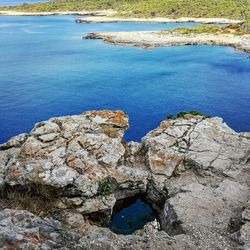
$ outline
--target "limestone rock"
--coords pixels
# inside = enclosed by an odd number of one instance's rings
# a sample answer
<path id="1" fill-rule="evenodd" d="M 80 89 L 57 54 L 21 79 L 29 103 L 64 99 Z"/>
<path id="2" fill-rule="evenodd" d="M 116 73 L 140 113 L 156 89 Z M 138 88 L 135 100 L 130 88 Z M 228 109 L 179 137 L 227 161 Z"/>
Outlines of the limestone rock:
<path id="1" fill-rule="evenodd" d="M 128 117 L 121 111 L 106 111 L 87 111 L 81 115 L 54 118 L 37 124 L 30 133 L 14 137 L 0 146 L 0 185 L 3 190 L 30 190 L 35 184 L 35 194 L 42 195 L 46 192 L 54 209 L 60 210 L 56 218 L 67 224 L 68 234 L 63 233 L 61 224 L 57 221 L 39 218 L 25 211 L 4 210 L 0 214 L 0 248 L 9 243 L 22 249 L 29 247 L 40 249 L 49 249 L 60 248 L 63 243 L 62 249 L 150 249 L 154 250 L 159 249 L 249 249 L 249 241 L 250 157 L 250 133 L 237 133 L 230 128 L 219 118 L 208 118 L 201 116 L 186 115 L 175 120 L 167 119 L 143 138 L 141 143 L 123 141 L 123 136 L 128 126 Z M 153 208 L 157 216 L 158 224 L 150 223 L 132 235 L 116 235 L 107 228 L 95 226 L 104 224 L 111 217 L 116 200 L 143 195 Z M 35 226 L 38 220 L 43 229 L 44 221 L 51 227 L 44 235 Z M 33 237 L 29 232 L 30 228 L 37 235 Z M 20 218 L 21 224 L 16 224 L 16 217 Z M 70 245 L 64 244 L 66 238 Z M 26 221 L 31 221 L 29 228 Z"/>
<path id="2" fill-rule="evenodd" d="M 52 219 L 43 219 L 36 216 L 26 211 L 20 211 L 5 209 L 7 210 L 0 211 L 0 248 L 3 249 L 54 249 L 63 246 L 62 238 L 58 231 L 62 227 L 60 222 Z"/>
<path id="3" fill-rule="evenodd" d="M 163 175 L 167 178 L 172 176 L 175 173 L 181 172 L 191 168 L 203 175 L 227 175 L 236 178 L 239 170 L 249 165 L 250 149 L 250 143 L 248 138 L 237 133 L 231 129 L 219 118 L 206 118 L 199 116 L 191 116 L 183 119 L 171 120 L 166 120 L 162 122 L 158 128 L 150 132 L 143 138 L 142 142 L 146 155 L 146 159 L 149 167 L 153 175 Z"/>
<path id="4" fill-rule="evenodd" d="M 107 168 L 116 167 L 118 162 L 125 152 L 122 142 L 123 135 L 128 126 L 128 118 L 120 111 L 110 112 L 112 111 L 94 111 L 92 112 L 87 112 L 79 116 L 53 118 L 45 122 L 38 123 L 28 135 L 16 137 L 1 146 L 1 154 L 6 155 L 15 146 L 17 156 L 9 162 L 5 164 L 6 166 L 5 182 L 11 185 L 19 184 L 23 185 L 33 181 L 56 187 L 64 187 L 75 182 L 83 174 L 90 179 L 101 179 L 108 174 Z"/>
<path id="5" fill-rule="evenodd" d="M 232 235 L 232 238 L 236 240 L 241 246 L 240 250 L 241 249 L 247 250 L 250 249 L 250 199 L 242 213 L 242 220 L 241 222 L 242 224 L 239 230 Z"/>

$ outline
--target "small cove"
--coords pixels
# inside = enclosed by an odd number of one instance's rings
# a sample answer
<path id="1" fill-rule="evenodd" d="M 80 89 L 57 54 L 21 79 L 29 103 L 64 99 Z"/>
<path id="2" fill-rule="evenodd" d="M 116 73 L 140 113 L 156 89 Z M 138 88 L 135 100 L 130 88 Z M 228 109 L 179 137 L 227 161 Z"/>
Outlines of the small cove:
<path id="1" fill-rule="evenodd" d="M 150 130 L 154 128 L 170 113 L 175 114 L 180 111 L 195 109 L 207 114 L 221 116 L 234 129 L 238 131 L 250 131 L 250 60 L 246 60 L 247 54 L 235 51 L 228 47 L 194 46 L 159 48 L 151 50 L 108 45 L 96 40 L 82 40 L 81 36 L 89 32 L 108 31 L 156 30 L 173 28 L 179 26 L 193 26 L 193 23 L 175 24 L 121 23 L 97 24 L 74 24 L 74 16 L 51 16 L 47 17 L 0 17 L 0 88 L 0 143 L 19 133 L 28 132 L 36 122 L 55 116 L 78 114 L 86 110 L 99 109 L 123 109 L 130 117 L 130 127 L 125 139 L 138 141 Z"/>

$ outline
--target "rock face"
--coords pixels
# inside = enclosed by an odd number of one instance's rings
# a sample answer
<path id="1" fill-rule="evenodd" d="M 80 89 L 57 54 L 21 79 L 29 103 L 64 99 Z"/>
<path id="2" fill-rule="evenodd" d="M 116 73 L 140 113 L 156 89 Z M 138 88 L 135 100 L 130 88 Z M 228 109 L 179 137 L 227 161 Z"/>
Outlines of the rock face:
<path id="1" fill-rule="evenodd" d="M 242 245 L 242 249 L 250 249 L 250 200 L 249 200 L 241 215 L 241 224 L 242 224 L 240 229 L 232 235 L 232 238 Z"/>
<path id="2" fill-rule="evenodd" d="M 248 163 L 250 150 L 249 145 L 249 137 L 246 135 L 241 135 L 235 132 L 222 122 L 222 119 L 216 118 L 206 119 L 200 116 L 191 116 L 187 115 L 186 119 L 168 120 L 163 121 L 158 128 L 154 130 L 142 139 L 142 144 L 146 151 L 146 159 L 151 172 L 155 175 L 162 175 L 166 177 L 171 177 L 173 173 L 182 172 L 192 168 L 202 176 L 227 176 L 232 178 L 236 178 Z"/>
<path id="3" fill-rule="evenodd" d="M 52 188 L 58 197 L 58 205 L 66 207 L 73 205 L 78 206 L 78 210 L 84 213 L 93 213 L 100 210 L 112 212 L 112 208 L 115 202 L 115 197 L 132 196 L 146 190 L 148 172 L 138 169 L 135 170 L 129 166 L 124 166 L 126 150 L 122 139 L 125 131 L 128 127 L 128 117 L 121 111 L 94 111 L 87 112 L 79 116 L 53 118 L 47 121 L 36 124 L 33 130 L 28 134 L 23 134 L 13 138 L 5 144 L 1 145 L 0 158 L 0 173 L 1 183 L 13 186 L 21 185 L 28 186 L 33 183 Z M 103 197 L 103 193 L 108 191 L 104 189 L 112 189 L 114 194 L 109 198 Z M 76 197 L 79 199 L 75 202 Z"/>
<path id="4" fill-rule="evenodd" d="M 27 135 L 22 135 L 13 139 L 5 144 L 1 146 L 5 155 L 14 154 L 16 157 L 7 158 L 5 164 L 7 171 L 4 177 L 6 183 L 13 185 L 19 184 L 24 185 L 31 181 L 38 182 L 56 187 L 63 187 L 76 183 L 77 187 L 79 184 L 78 178 L 83 174 L 91 183 L 91 179 L 97 179 L 103 175 L 107 176 L 108 172 L 107 169 L 116 166 L 118 162 L 125 153 L 125 149 L 121 142 L 124 132 L 128 125 L 128 119 L 123 113 L 117 112 L 116 113 L 110 112 L 87 112 L 84 115 L 51 119 L 48 121 L 36 124 L 33 130 Z M 98 191 L 93 188 L 93 195 Z M 84 195 L 89 196 L 88 189 Z M 84 187 L 78 187 L 84 192 Z"/>
<path id="5" fill-rule="evenodd" d="M 207 118 L 200 116 L 186 115 L 182 118 L 165 120 L 157 128 L 146 135 L 140 143 L 123 141 L 123 136 L 128 126 L 128 117 L 121 111 L 104 111 L 87 112 L 77 116 L 58 117 L 36 124 L 32 132 L 14 137 L 0 146 L 0 182 L 3 190 L 8 189 L 20 192 L 26 189 L 32 190 L 34 183 L 38 188 L 37 196 L 46 192 L 50 198 L 51 206 L 61 211 L 57 218 L 67 225 L 67 234 L 58 220 L 40 218 L 26 211 L 4 210 L 0 213 L 0 248 L 10 249 L 10 246 L 18 246 L 22 249 L 32 244 L 39 249 L 106 249 L 249 249 L 250 149 L 250 133 L 237 133 L 230 128 L 219 118 Z M 102 225 L 111 217 L 115 201 L 143 194 L 154 209 L 160 224 L 160 228 L 151 223 L 147 224 L 144 229 L 128 236 L 114 234 L 109 229 L 95 226 Z M 36 228 L 38 222 L 50 227 L 41 231 Z M 70 245 L 62 245 L 66 238 Z M 29 230 L 33 231 L 35 236 L 31 235 Z"/>

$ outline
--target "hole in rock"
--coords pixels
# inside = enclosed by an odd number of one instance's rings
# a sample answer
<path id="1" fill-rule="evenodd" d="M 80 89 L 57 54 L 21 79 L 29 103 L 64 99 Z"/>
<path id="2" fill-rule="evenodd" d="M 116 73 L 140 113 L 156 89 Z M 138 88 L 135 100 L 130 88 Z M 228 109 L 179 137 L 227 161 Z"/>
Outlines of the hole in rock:
<path id="1" fill-rule="evenodd" d="M 114 232 L 118 234 L 131 234 L 135 232 L 136 230 L 141 229 L 145 226 L 144 225 L 151 221 L 155 220 L 156 217 L 154 212 L 150 205 L 147 203 L 143 197 L 134 197 L 132 198 L 128 198 L 121 200 L 117 201 L 115 205 L 113 210 L 113 214 L 110 221 L 109 221 L 107 226 Z"/>

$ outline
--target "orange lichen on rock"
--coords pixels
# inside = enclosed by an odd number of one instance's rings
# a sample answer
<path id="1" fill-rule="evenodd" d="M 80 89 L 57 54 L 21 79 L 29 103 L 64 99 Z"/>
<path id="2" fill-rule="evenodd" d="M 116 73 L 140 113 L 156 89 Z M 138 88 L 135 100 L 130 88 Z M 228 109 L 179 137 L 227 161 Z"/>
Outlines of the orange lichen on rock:
<path id="1" fill-rule="evenodd" d="M 106 119 L 112 123 L 120 127 L 127 127 L 128 125 L 128 117 L 124 112 L 119 110 L 115 111 L 106 110 L 103 110 L 99 111 L 94 111 L 88 112 L 88 114 L 90 117 L 94 117 L 99 116 L 105 119 Z M 85 114 L 87 113 L 82 113 Z"/>

